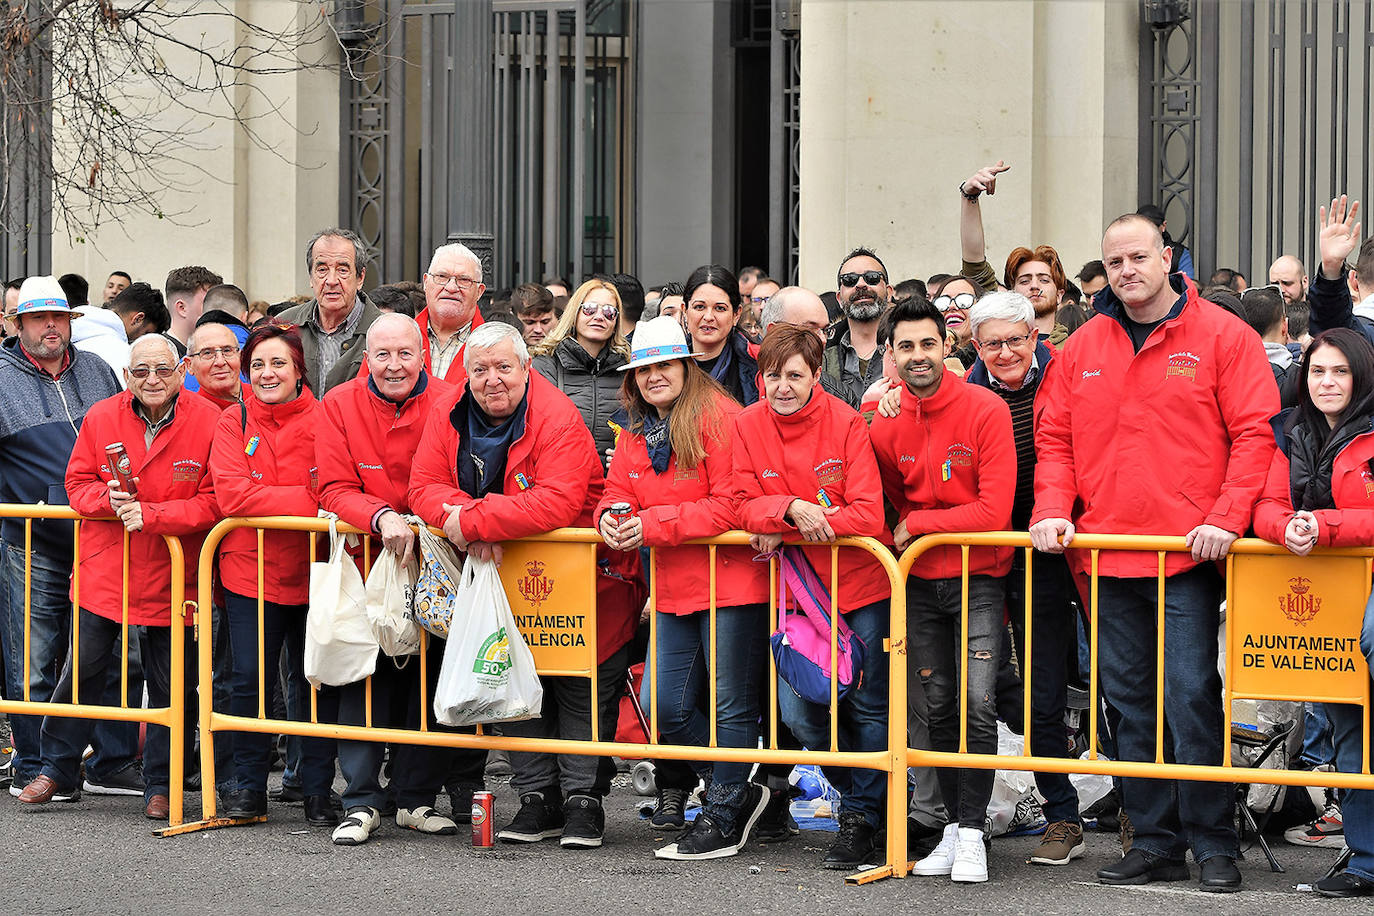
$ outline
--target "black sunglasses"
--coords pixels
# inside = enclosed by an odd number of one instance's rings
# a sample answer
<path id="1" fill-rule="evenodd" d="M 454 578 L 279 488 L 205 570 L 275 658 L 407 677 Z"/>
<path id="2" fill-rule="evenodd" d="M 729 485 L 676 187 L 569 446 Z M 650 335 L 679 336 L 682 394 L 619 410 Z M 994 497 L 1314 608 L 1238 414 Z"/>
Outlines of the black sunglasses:
<path id="1" fill-rule="evenodd" d="M 851 272 L 840 274 L 838 278 L 840 284 L 847 288 L 855 287 L 861 278 L 867 286 L 874 286 L 886 279 L 882 271 L 870 270 L 860 273 Z"/>

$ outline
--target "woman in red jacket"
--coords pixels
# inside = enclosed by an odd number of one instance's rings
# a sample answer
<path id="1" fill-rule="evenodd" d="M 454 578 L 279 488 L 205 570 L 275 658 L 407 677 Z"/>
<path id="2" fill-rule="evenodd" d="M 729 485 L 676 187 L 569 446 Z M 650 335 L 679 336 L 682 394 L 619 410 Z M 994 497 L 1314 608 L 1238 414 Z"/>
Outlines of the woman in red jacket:
<path id="1" fill-rule="evenodd" d="M 1273 422 L 1278 447 L 1253 522 L 1258 536 L 1286 546 L 1294 555 L 1305 556 L 1316 546 L 1365 546 L 1374 541 L 1374 478 L 1370 470 L 1374 452 L 1374 350 L 1360 333 L 1344 328 L 1327 330 L 1314 339 L 1303 359 L 1298 406 L 1281 412 Z M 1335 898 L 1374 895 L 1374 790 L 1347 789 L 1340 792 L 1345 844 L 1353 855 L 1344 871 L 1315 882 L 1317 893 Z M 1365 716 L 1358 705 L 1325 704 L 1332 727 L 1337 769 L 1342 772 L 1361 772 Z M 1360 645 L 1367 659 L 1374 657 L 1374 605 L 1365 609 Z"/>
<path id="2" fill-rule="evenodd" d="M 248 368 L 251 394 L 241 406 L 227 408 L 220 417 L 212 451 L 212 474 L 218 503 L 227 516 L 316 516 L 318 507 L 314 441 L 319 407 L 307 385 L 301 339 L 296 327 L 272 322 L 253 329 L 242 351 L 242 363 Z M 258 667 L 260 637 L 268 678 L 276 677 L 276 663 L 285 642 L 292 666 L 303 668 L 304 635 L 309 593 L 309 535 L 295 532 L 264 532 L 260 558 L 257 531 L 248 527 L 229 534 L 220 545 L 219 574 L 225 590 L 233 669 L 230 713 L 255 719 L 259 714 L 259 692 L 267 682 Z M 225 813 L 230 817 L 252 817 L 266 815 L 269 736 L 242 732 L 233 738 L 237 788 Z M 334 827 L 338 820 L 329 800 L 334 768 L 334 741 L 302 738 L 301 774 L 307 820 L 313 825 Z M 317 711 L 321 720 L 331 717 L 327 706 L 337 706 L 337 693 L 322 690 Z M 261 601 L 262 633 L 257 627 Z M 262 563 L 260 591 L 258 562 Z"/>
<path id="3" fill-rule="evenodd" d="M 706 746 L 710 736 L 709 717 L 702 709 L 710 689 L 706 677 L 714 676 L 717 690 L 717 740 L 722 747 L 756 747 L 768 624 L 766 566 L 752 562 L 752 550 L 741 547 L 718 547 L 715 566 L 715 669 L 711 671 L 710 563 L 706 546 L 682 546 L 686 540 L 719 534 L 736 527 L 738 499 L 732 485 L 732 420 L 740 407 L 692 361 L 682 329 L 672 318 L 662 317 L 641 324 L 635 334 L 621 398 L 627 409 L 603 497 L 595 512 L 606 545 L 618 551 L 655 546 L 653 581 L 656 597 L 656 660 L 651 675 L 656 679 L 658 728 L 666 742 Z M 769 800 L 768 789 L 748 782 L 749 763 L 694 763 L 697 773 L 710 778 L 703 811 L 679 841 L 655 852 L 659 858 L 686 859 L 718 858 L 736 854 Z M 618 524 L 606 510 L 617 502 L 629 503 L 631 516 Z"/>
<path id="4" fill-rule="evenodd" d="M 854 409 L 820 388 L 823 346 L 812 330 L 780 323 L 769 330 L 758 355 L 766 399 L 742 410 L 735 421 L 734 466 L 743 500 L 740 513 L 743 528 L 754 533 L 754 548 L 768 553 L 784 540 L 799 536 L 809 544 L 832 544 L 839 535 L 878 537 L 884 531 L 880 476 L 864 420 Z M 839 750 L 870 751 L 887 747 L 887 662 L 882 648 L 889 631 L 890 581 L 879 563 L 859 549 L 839 551 L 839 586 L 831 580 L 831 553 L 828 547 L 806 547 L 806 556 L 866 650 L 861 680 L 840 702 Z M 822 861 L 826 868 L 853 868 L 867 861 L 882 823 L 883 773 L 864 769 L 826 768 L 826 775 L 840 791 L 839 834 Z M 829 705 L 810 703 L 780 679 L 778 693 L 782 718 L 803 745 L 814 750 L 830 747 Z"/>

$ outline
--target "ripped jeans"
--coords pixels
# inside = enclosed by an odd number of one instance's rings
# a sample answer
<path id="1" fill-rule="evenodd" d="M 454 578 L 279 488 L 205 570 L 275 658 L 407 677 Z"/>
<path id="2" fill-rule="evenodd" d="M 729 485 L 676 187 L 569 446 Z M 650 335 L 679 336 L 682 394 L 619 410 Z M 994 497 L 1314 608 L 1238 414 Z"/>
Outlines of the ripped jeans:
<path id="1" fill-rule="evenodd" d="M 919 678 L 928 703 L 931 750 L 954 752 L 959 750 L 961 615 L 961 578 L 923 579 L 912 576 L 907 583 L 908 639 L 912 649 L 908 678 Z M 997 750 L 996 684 L 1004 617 L 1004 580 L 997 577 L 970 575 L 968 602 L 968 662 L 967 753 L 996 754 Z M 938 767 L 936 773 L 946 810 L 961 826 L 983 830 L 995 774 L 993 770 Z"/>

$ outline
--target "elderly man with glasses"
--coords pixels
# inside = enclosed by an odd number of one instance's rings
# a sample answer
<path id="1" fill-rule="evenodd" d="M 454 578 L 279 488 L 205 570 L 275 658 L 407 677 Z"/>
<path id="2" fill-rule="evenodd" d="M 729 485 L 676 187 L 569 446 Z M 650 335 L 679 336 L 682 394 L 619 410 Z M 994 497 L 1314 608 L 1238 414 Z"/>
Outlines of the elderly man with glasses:
<path id="1" fill-rule="evenodd" d="M 307 245 L 307 267 L 315 299 L 283 311 L 279 320 L 299 326 L 306 363 L 306 385 L 318 399 L 333 388 L 360 375 L 365 353 L 365 332 L 381 312 L 362 290 L 365 274 L 365 253 L 362 241 L 355 233 L 343 228 L 329 228 L 316 233 Z"/>
<path id="2" fill-rule="evenodd" d="M 436 249 L 423 280 L 426 307 L 416 318 L 422 332 L 425 368 L 432 376 L 460 386 L 466 377 L 464 366 L 463 349 L 470 333 L 482 323 L 483 319 L 477 308 L 477 303 L 484 291 L 482 264 L 477 256 L 465 246 L 453 242 Z"/>
<path id="3" fill-rule="evenodd" d="M 245 386 L 241 376 L 240 349 L 237 337 L 231 328 L 223 324 L 207 323 L 197 327 L 189 340 L 187 359 L 189 370 L 199 384 L 198 393 L 221 410 L 241 403 Z"/>

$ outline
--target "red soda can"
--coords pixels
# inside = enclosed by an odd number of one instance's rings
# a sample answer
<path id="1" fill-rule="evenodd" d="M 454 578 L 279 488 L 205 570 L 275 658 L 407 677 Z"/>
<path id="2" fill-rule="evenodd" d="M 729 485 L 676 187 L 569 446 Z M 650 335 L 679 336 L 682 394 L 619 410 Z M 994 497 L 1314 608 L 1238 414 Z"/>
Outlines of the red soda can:
<path id="1" fill-rule="evenodd" d="M 494 844 L 493 819 L 494 815 L 494 795 L 489 791 L 475 791 L 473 795 L 471 814 L 472 848 L 492 848 Z"/>
<path id="2" fill-rule="evenodd" d="M 626 520 L 632 516 L 632 508 L 630 504 L 622 501 L 611 504 L 608 508 L 607 512 L 618 528 Z"/>
<path id="3" fill-rule="evenodd" d="M 121 490 L 132 496 L 137 496 L 137 487 L 133 480 L 131 464 L 127 451 L 121 441 L 106 445 L 105 450 L 110 469 L 118 482 Z"/>

